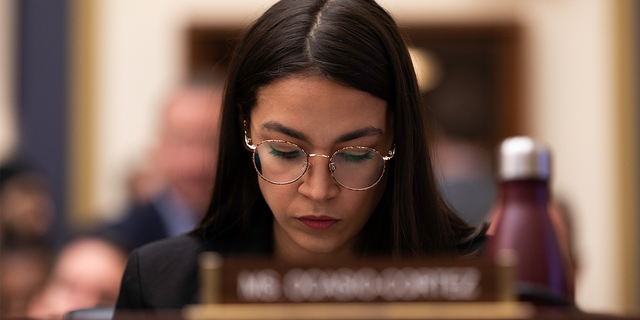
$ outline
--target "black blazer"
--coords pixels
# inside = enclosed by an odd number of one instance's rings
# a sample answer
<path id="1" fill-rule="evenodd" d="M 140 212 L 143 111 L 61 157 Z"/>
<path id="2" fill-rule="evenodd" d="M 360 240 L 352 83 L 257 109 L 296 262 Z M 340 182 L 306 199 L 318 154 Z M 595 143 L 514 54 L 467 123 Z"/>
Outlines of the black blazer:
<path id="1" fill-rule="evenodd" d="M 272 215 L 266 215 L 252 223 L 250 229 L 232 240 L 221 236 L 207 236 L 199 234 L 189 234 L 161 240 L 142 246 L 131 253 L 123 276 L 116 309 L 179 309 L 188 304 L 198 303 L 198 256 L 205 251 L 216 251 L 226 256 L 235 255 L 270 256 L 272 249 Z"/>
<path id="2" fill-rule="evenodd" d="M 199 236 L 184 235 L 177 237 L 161 240 L 134 250 L 130 255 L 122 281 L 120 292 L 115 309 L 176 309 L 197 302 L 197 259 L 199 254 L 209 249 Z"/>

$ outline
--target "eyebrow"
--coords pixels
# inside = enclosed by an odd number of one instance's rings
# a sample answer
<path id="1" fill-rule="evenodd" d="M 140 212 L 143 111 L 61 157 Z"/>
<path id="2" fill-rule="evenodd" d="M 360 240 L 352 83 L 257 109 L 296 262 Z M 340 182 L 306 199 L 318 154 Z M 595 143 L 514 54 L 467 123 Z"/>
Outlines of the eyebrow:
<path id="1" fill-rule="evenodd" d="M 308 142 L 310 141 L 307 136 L 301 132 L 283 125 L 274 121 L 270 121 L 265 123 L 261 126 L 264 130 L 280 132 L 293 138 Z M 336 143 L 340 143 L 349 141 L 354 140 L 358 138 L 369 136 L 382 135 L 383 131 L 380 129 L 372 126 L 368 126 L 342 135 L 336 141 Z"/>
<path id="2" fill-rule="evenodd" d="M 279 132 L 289 136 L 303 141 L 307 142 L 310 140 L 304 134 L 299 131 L 296 130 L 285 126 L 277 122 L 271 121 L 263 124 L 262 125 L 262 129 Z"/>
<path id="3" fill-rule="evenodd" d="M 367 126 L 369 127 L 362 128 L 345 134 L 339 137 L 336 142 L 338 143 L 345 142 L 357 139 L 362 137 L 371 136 L 382 135 L 383 131 L 381 129 L 371 126 Z"/>

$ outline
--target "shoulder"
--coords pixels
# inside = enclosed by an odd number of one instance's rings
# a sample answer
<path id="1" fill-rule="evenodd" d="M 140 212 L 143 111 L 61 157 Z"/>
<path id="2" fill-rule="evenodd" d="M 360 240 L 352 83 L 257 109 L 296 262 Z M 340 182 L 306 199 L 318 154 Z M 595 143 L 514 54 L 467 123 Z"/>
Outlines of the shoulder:
<path id="1" fill-rule="evenodd" d="M 209 249 L 198 235 L 184 235 L 177 237 L 161 240 L 142 246 L 131 253 L 123 279 L 117 309 L 139 309 L 143 308 L 164 309 L 180 308 L 187 304 L 196 302 L 197 286 L 197 263 L 199 254 Z"/>
<path id="2" fill-rule="evenodd" d="M 141 280 L 146 283 L 164 285 L 169 284 L 173 281 L 182 281 L 180 275 L 189 274 L 196 271 L 198 255 L 207 249 L 200 237 L 193 235 L 185 235 L 161 240 L 140 247 L 137 251 L 137 258 L 138 267 L 141 273 Z"/>
<path id="3" fill-rule="evenodd" d="M 141 258 L 154 260 L 159 258 L 168 262 L 177 262 L 180 260 L 174 259 L 166 259 L 168 254 L 177 258 L 200 253 L 208 248 L 200 236 L 189 234 L 185 234 L 185 235 L 164 239 L 147 244 L 139 248 L 138 253 Z"/>

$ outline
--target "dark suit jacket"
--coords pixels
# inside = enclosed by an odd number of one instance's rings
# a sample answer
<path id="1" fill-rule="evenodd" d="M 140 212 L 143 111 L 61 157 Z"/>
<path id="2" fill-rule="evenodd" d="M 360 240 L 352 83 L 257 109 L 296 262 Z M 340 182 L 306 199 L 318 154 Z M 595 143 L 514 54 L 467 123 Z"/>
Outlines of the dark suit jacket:
<path id="1" fill-rule="evenodd" d="M 152 202 L 132 207 L 125 215 L 124 219 L 116 223 L 107 226 L 98 231 L 97 235 L 116 244 L 129 253 L 134 249 L 151 242 L 167 238 L 168 234 L 163 221 L 157 208 Z"/>
<path id="2" fill-rule="evenodd" d="M 131 254 L 123 277 L 119 297 L 117 302 L 116 309 L 174 309 L 181 308 L 185 305 L 197 302 L 197 259 L 199 254 L 210 249 L 199 236 L 185 235 L 155 242 L 134 250 Z"/>
<path id="3" fill-rule="evenodd" d="M 191 234 L 165 239 L 145 245 L 133 251 L 130 255 L 122 281 L 119 297 L 116 306 L 116 310 L 129 309 L 178 309 L 188 304 L 197 303 L 198 287 L 198 255 L 205 251 L 215 251 L 225 255 L 241 255 L 266 256 L 270 255 L 272 251 L 272 216 L 266 214 L 251 225 L 251 229 L 234 240 Z"/>

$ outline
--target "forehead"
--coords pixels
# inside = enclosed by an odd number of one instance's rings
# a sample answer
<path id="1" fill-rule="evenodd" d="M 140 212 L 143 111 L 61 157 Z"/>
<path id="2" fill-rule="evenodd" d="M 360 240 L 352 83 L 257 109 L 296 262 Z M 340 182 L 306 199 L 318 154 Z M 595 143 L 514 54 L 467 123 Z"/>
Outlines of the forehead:
<path id="1" fill-rule="evenodd" d="M 367 127 L 373 127 L 381 129 L 384 135 L 391 131 L 387 122 L 387 102 L 366 92 L 342 85 L 327 79 L 316 77 L 291 77 L 278 80 L 260 89 L 257 94 L 257 102 L 251 113 L 251 129 L 260 131 L 263 124 L 270 122 L 276 122 L 304 133 L 312 138 L 333 137 L 355 130 Z"/>

